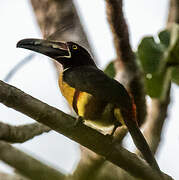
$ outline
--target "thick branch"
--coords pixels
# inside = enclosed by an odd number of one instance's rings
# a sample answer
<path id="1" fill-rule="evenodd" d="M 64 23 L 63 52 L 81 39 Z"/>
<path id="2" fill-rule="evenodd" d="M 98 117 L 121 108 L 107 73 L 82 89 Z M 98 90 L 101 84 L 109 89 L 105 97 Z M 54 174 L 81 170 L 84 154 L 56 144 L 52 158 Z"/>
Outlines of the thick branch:
<path id="1" fill-rule="evenodd" d="M 121 174 L 119 168 L 113 164 L 107 161 L 106 160 L 106 159 L 91 151 L 87 149 L 82 146 L 81 149 L 81 154 L 82 154 L 80 162 L 77 167 L 77 168 L 72 177 L 73 179 L 74 180 L 93 180 L 104 179 L 113 180 L 121 178 Z M 122 142 L 123 139 L 127 132 L 127 128 L 122 126 L 115 131 L 117 132 L 114 141 L 119 143 Z"/>
<path id="2" fill-rule="evenodd" d="M 31 179 L 36 180 L 64 180 L 65 176 L 58 171 L 48 166 L 33 158 L 17 149 L 5 142 L 1 141 L 0 142 L 0 159 L 14 168 L 25 176 Z"/>
<path id="3" fill-rule="evenodd" d="M 28 140 L 32 139 L 32 138 L 45 132 L 49 132 L 51 129 L 48 127 L 38 123 L 36 123 L 25 125 L 17 126 L 13 126 L 3 123 L 0 122 L 0 139 L 11 143 L 22 143 Z"/>
<path id="4" fill-rule="evenodd" d="M 100 177 L 104 175 L 106 178 L 104 179 L 112 180 L 117 178 L 119 176 L 114 176 L 114 172 L 119 171 L 119 168 L 115 166 L 114 165 L 110 167 L 110 172 L 107 165 L 106 167 L 106 164 L 110 164 L 111 166 L 111 163 L 106 161 L 105 158 L 104 158 L 82 146 L 81 147 L 81 158 L 76 170 L 73 174 L 72 178 L 74 179 L 72 180 L 92 180 L 90 179 L 97 180 L 102 178 Z M 115 132 L 115 137 L 114 141 L 119 143 L 122 142 L 122 141 L 125 136 L 127 132 L 127 130 L 126 126 L 120 126 Z M 104 174 L 103 172 L 105 172 L 105 176 Z M 113 167 L 113 171 L 112 169 Z"/>
<path id="5" fill-rule="evenodd" d="M 134 55 L 131 48 L 129 41 L 129 37 L 128 30 L 126 22 L 124 18 L 122 6 L 122 0 L 106 0 L 106 4 L 108 21 L 110 25 L 113 34 L 114 42 L 115 46 L 117 55 L 125 66 L 132 68 L 131 71 L 136 71 L 135 67 L 131 65 L 133 65 Z"/>
<path id="6" fill-rule="evenodd" d="M 119 144 L 115 144 L 111 142 L 111 138 L 109 138 L 93 129 L 84 125 L 85 124 L 79 124 L 78 126 L 74 126 L 75 122 L 75 118 L 72 117 L 55 108 L 52 107 L 28 95 L 16 88 L 5 83 L 0 80 L 0 101 L 5 105 L 23 113 L 39 122 L 44 124 L 50 127 L 60 133 L 79 143 L 84 146 L 99 154 L 103 156 L 108 160 L 120 167 L 124 169 L 134 176 L 148 180 L 158 179 L 159 180 L 161 179 L 160 175 L 148 166 L 144 161 L 140 159 L 134 154 L 121 147 Z M 167 175 L 165 179 L 171 179 Z"/>
<path id="7" fill-rule="evenodd" d="M 137 109 L 137 115 L 138 123 L 141 124 L 144 122 L 146 114 L 146 110 L 145 97 L 143 81 L 140 69 L 139 69 L 137 64 L 135 58 L 134 54 L 130 45 L 129 38 L 128 28 L 124 17 L 123 10 L 122 0 L 106 0 L 106 4 L 108 21 L 110 25 L 112 32 L 117 55 L 116 70 L 117 74 L 116 79 L 126 86 L 129 90 L 134 98 L 134 101 L 136 105 Z"/>

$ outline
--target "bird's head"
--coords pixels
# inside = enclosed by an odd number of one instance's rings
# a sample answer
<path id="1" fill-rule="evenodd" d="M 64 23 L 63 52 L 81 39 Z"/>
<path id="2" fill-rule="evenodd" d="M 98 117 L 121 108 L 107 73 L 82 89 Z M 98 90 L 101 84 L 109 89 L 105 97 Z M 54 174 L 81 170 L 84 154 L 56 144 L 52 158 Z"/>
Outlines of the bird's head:
<path id="1" fill-rule="evenodd" d="M 33 51 L 38 52 L 52 58 L 61 64 L 65 68 L 73 67 L 77 67 L 81 66 L 88 65 L 96 66 L 91 56 L 87 50 L 81 46 L 73 42 L 62 42 L 52 41 L 40 39 L 23 39 L 17 43 L 17 47 L 19 48 L 23 48 L 28 49 Z"/>

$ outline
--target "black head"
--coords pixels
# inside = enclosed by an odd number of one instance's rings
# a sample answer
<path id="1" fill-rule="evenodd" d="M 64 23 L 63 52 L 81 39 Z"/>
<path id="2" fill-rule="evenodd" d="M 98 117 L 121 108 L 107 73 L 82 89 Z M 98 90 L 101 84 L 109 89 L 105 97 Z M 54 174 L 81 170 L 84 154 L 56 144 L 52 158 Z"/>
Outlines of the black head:
<path id="1" fill-rule="evenodd" d="M 62 64 L 64 68 L 75 67 L 83 66 L 88 65 L 96 66 L 91 56 L 87 50 L 81 46 L 73 42 L 59 42 L 46 40 L 38 39 L 23 39 L 17 43 L 17 47 L 23 48 L 35 51 L 41 53 L 50 57 Z"/>

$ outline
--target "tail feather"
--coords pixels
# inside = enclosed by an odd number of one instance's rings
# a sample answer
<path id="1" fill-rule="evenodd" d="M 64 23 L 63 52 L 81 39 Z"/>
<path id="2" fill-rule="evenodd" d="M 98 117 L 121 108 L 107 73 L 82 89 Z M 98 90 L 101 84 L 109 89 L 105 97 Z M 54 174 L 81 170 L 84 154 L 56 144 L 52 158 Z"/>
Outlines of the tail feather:
<path id="1" fill-rule="evenodd" d="M 160 169 L 154 156 L 152 153 L 148 144 L 140 130 L 135 119 L 135 113 L 133 107 L 132 110 L 129 111 L 129 108 L 126 112 L 126 109 L 121 110 L 123 117 L 125 123 L 128 128 L 129 132 L 131 135 L 134 142 L 134 143 L 139 150 L 142 154 L 144 158 L 150 166 L 158 171 L 160 171 Z"/>

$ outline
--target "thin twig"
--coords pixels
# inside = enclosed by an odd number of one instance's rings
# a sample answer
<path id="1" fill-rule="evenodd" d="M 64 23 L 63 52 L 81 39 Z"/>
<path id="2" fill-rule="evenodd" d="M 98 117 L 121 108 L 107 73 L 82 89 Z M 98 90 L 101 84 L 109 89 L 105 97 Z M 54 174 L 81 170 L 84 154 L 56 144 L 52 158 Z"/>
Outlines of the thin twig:
<path id="1" fill-rule="evenodd" d="M 46 104 L 32 97 L 16 88 L 5 83 L 0 80 L 0 102 L 7 106 L 25 114 L 30 117 L 39 122 L 44 124 L 75 141 L 97 153 L 103 156 L 108 160 L 120 167 L 124 169 L 134 176 L 148 180 L 156 180 L 156 179 L 160 180 L 161 176 L 154 170 L 149 166 L 142 160 L 138 158 L 135 154 L 131 153 L 116 143 L 112 143 L 110 138 L 83 124 L 79 124 L 75 126 L 76 119 L 66 114 L 61 111 Z M 165 175 L 165 179 L 171 179 L 169 176 Z"/>
<path id="2" fill-rule="evenodd" d="M 14 143 L 22 143 L 35 137 L 36 136 L 41 134 L 45 132 L 49 132 L 51 129 L 48 127 L 44 125 L 37 123 L 30 124 L 17 126 L 11 126 L 11 125 L 0 122 L 0 140 L 3 140 L 7 142 Z"/>
<path id="3" fill-rule="evenodd" d="M 32 60 L 35 55 L 35 53 L 32 53 L 30 54 L 21 60 L 20 61 L 20 62 L 15 65 L 8 73 L 5 77 L 4 80 L 6 82 L 7 82 L 16 74 L 14 73 L 18 73 L 16 72 L 25 65 Z"/>

